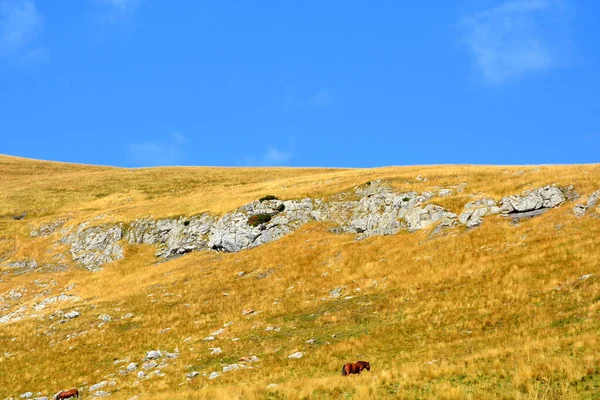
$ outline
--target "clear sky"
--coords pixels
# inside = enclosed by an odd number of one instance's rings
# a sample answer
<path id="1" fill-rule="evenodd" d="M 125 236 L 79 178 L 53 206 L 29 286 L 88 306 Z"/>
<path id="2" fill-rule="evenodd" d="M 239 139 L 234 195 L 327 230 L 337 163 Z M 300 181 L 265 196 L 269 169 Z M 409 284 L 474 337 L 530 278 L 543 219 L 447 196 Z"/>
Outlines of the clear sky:
<path id="1" fill-rule="evenodd" d="M 600 1 L 592 0 L 436 0 L 209 0 L 0 0 L 0 153 L 40 159 L 121 166 L 188 165 L 266 165 L 364 167 L 394 165 L 465 163 L 500 164 L 600 163 Z"/>

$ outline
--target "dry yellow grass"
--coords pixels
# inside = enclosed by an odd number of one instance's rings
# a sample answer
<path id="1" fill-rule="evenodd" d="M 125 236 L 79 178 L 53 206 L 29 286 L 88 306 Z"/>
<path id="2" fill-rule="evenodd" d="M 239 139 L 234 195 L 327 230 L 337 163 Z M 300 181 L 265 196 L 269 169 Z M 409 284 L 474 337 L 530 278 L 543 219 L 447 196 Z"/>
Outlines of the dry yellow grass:
<path id="1" fill-rule="evenodd" d="M 600 360 L 598 354 L 600 323 L 600 224 L 597 217 L 574 218 L 570 202 L 541 216 L 514 225 L 500 217 L 488 217 L 478 229 L 455 228 L 432 240 L 428 232 L 404 233 L 356 242 L 353 235 L 333 235 L 324 224 L 310 224 L 275 242 L 235 254 L 199 252 L 157 265 L 151 246 L 125 246 L 126 258 L 95 274 L 75 268 L 61 273 L 0 274 L 0 295 L 12 289 L 27 288 L 21 300 L 28 305 L 62 292 L 81 296 L 77 303 L 63 303 L 39 312 L 40 316 L 0 326 L 0 398 L 17 396 L 27 390 L 48 395 L 72 386 L 88 387 L 113 375 L 117 381 L 112 398 L 193 399 L 328 399 L 332 398 L 481 399 L 595 399 L 600 391 Z M 395 167 L 374 169 L 186 168 L 126 169 L 73 165 L 0 157 L 0 258 L 49 260 L 61 247 L 52 248 L 52 238 L 31 238 L 28 234 L 34 226 L 69 215 L 69 226 L 105 214 L 103 221 L 129 221 L 149 214 L 158 217 L 205 212 L 221 214 L 268 193 L 285 198 L 331 196 L 373 179 L 387 179 L 396 189 L 420 191 L 468 183 L 462 195 L 437 202 L 457 212 L 475 194 L 497 198 L 550 183 L 571 184 L 584 196 L 600 188 L 600 165 L 520 167 L 468 166 Z M 165 377 L 153 377 L 132 388 L 135 374 L 119 375 L 114 360 L 129 357 L 138 364 L 147 350 L 181 351 L 163 370 Z M 192 370 L 208 374 L 251 354 L 262 359 L 250 369 L 223 373 L 214 381 L 202 376 L 187 381 L 185 374 Z M 370 360 L 373 369 L 358 376 L 340 377 L 341 364 L 359 359 Z M 47 318 L 55 308 L 81 310 L 82 316 L 63 324 Z M 201 340 L 230 320 L 234 322 L 215 342 Z M 99 313 L 117 317 L 133 312 L 133 317 L 99 325 Z M 328 292 L 335 287 L 346 287 L 340 299 L 328 299 Z M 298 361 L 286 357 L 297 350 L 305 353 Z M 16 222 L 10 216 L 27 211 L 26 219 Z M 221 347 L 224 353 L 211 356 L 208 347 Z M 242 313 L 248 306 L 260 312 L 243 317 Z M 259 272 L 273 270 L 265 279 L 256 279 Z M 584 281 L 577 278 L 590 272 L 597 275 Z M 265 331 L 267 326 L 279 327 L 280 331 Z M 51 285 L 40 288 L 33 280 Z"/>

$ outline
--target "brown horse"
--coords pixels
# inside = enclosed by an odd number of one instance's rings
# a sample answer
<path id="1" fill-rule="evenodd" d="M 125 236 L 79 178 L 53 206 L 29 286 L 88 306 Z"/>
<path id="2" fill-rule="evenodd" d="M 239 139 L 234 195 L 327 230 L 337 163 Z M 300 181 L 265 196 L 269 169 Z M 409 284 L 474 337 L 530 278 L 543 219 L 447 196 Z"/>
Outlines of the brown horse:
<path id="1" fill-rule="evenodd" d="M 343 376 L 347 376 L 353 374 L 360 374 L 360 372 L 364 369 L 370 371 L 370 366 L 369 362 L 363 361 L 359 361 L 355 363 L 352 363 L 344 364 L 342 368 L 342 374 Z"/>
<path id="2" fill-rule="evenodd" d="M 74 388 L 70 389 L 59 392 L 55 397 L 55 400 L 60 400 L 67 399 L 72 397 L 74 398 L 75 397 L 79 398 L 79 393 L 78 389 Z"/>

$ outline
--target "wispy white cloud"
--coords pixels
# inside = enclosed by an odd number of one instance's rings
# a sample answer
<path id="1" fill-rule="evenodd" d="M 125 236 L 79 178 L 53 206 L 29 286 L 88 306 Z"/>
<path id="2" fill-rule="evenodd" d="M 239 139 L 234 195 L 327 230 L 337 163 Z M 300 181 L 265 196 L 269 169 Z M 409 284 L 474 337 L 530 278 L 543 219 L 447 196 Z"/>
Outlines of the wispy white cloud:
<path id="1" fill-rule="evenodd" d="M 244 156 L 244 165 L 255 166 L 279 166 L 288 164 L 292 159 L 294 155 L 294 148 L 295 148 L 292 138 L 286 146 L 281 146 L 267 145 L 262 152 L 257 155 Z"/>
<path id="2" fill-rule="evenodd" d="M 322 89 L 316 94 L 311 98 L 311 103 L 316 106 L 320 107 L 324 107 L 329 105 L 331 103 L 332 99 L 332 94 L 330 90 L 328 89 Z"/>
<path id="3" fill-rule="evenodd" d="M 181 134 L 177 132 L 173 132 L 165 138 L 155 139 L 138 143 L 133 143 L 129 145 L 127 154 L 130 165 L 138 167 L 153 166 L 160 166 L 179 165 L 185 158 L 185 146 L 187 139 Z"/>
<path id="4" fill-rule="evenodd" d="M 0 56 L 13 58 L 18 61 L 31 62 L 35 62 L 47 60 L 48 56 L 48 51 L 37 44 L 37 39 L 43 27 L 43 18 L 32 1 L 14 0 L 12 1 L 0 1 Z"/>
<path id="5" fill-rule="evenodd" d="M 272 165 L 280 165 L 290 160 L 291 158 L 291 152 L 275 147 L 267 147 L 262 157 L 262 163 Z"/>
<path id="6" fill-rule="evenodd" d="M 464 17 L 459 24 L 464 34 L 463 41 L 471 51 L 475 64 L 487 81 L 495 83 L 526 74 L 558 66 L 564 62 L 565 53 L 564 45 L 566 41 L 565 32 L 562 28 L 565 24 L 565 4 L 559 0 L 510 0 L 490 9 Z M 552 30 L 544 28 L 552 25 Z"/>

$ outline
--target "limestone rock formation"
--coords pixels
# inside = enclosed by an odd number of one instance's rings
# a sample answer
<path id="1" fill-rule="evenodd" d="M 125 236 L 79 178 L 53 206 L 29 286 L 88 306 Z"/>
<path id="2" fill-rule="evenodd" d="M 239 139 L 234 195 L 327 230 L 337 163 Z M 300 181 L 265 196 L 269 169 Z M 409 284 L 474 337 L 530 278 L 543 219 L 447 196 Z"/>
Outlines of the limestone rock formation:
<path id="1" fill-rule="evenodd" d="M 495 200 L 491 199 L 487 199 L 483 198 L 466 204 L 463 211 L 458 218 L 460 223 L 464 224 L 468 228 L 472 228 L 481 225 L 484 216 L 496 214 L 500 213 L 500 207 L 498 207 Z"/>
<path id="2" fill-rule="evenodd" d="M 527 212 L 542 209 L 547 209 L 555 207 L 564 202 L 567 198 L 566 192 L 555 186 L 546 186 L 544 187 L 525 192 L 523 196 L 517 195 L 508 196 L 501 199 L 501 212 L 505 214 Z"/>
<path id="3" fill-rule="evenodd" d="M 303 200 L 283 201 L 278 200 L 256 201 L 243 206 L 231 213 L 225 215 L 218 220 L 210 230 L 208 247 L 215 250 L 234 252 L 254 247 L 278 239 L 283 236 L 294 231 L 302 225 L 312 220 L 325 220 L 322 210 L 324 202 L 322 200 L 302 199 Z M 255 223 L 251 223 L 251 216 L 262 216 L 264 220 L 257 219 Z"/>
<path id="4" fill-rule="evenodd" d="M 104 225 L 87 228 L 88 223 L 81 223 L 78 228 L 77 231 L 63 238 L 62 242 L 71 245 L 70 250 L 73 260 L 85 268 L 91 271 L 96 271 L 100 269 L 103 264 L 119 260 L 123 258 L 123 246 L 117 242 L 123 237 L 123 228 L 119 225 Z"/>
<path id="5" fill-rule="evenodd" d="M 125 235 L 126 240 L 132 244 L 151 244 L 160 243 L 159 247 L 156 253 L 157 257 L 167 258 L 172 256 L 206 248 L 208 240 L 207 235 L 214 221 L 207 213 L 189 218 L 180 217 L 182 218 L 163 219 L 156 221 L 149 218 L 134 221 L 130 226 Z"/>
<path id="6" fill-rule="evenodd" d="M 573 210 L 574 214 L 578 217 L 582 217 L 589 211 L 587 210 L 592 210 L 596 208 L 600 199 L 600 190 L 597 190 L 588 197 L 586 204 L 578 204 L 574 206 Z"/>

